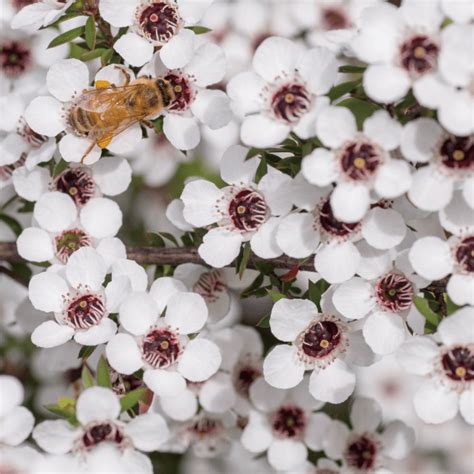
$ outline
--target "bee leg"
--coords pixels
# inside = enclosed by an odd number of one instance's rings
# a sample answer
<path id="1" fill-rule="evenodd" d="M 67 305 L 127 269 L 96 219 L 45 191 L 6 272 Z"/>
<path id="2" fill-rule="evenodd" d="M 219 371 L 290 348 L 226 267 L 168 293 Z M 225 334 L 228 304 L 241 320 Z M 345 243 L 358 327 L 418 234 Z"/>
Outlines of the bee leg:
<path id="1" fill-rule="evenodd" d="M 131 77 L 129 73 L 123 68 L 119 66 L 114 66 L 118 69 L 119 69 L 125 78 L 125 84 L 122 86 L 126 86 L 129 85 L 130 81 L 131 81 Z"/>
<path id="2" fill-rule="evenodd" d="M 96 144 L 95 142 L 92 142 L 82 157 L 80 161 L 81 163 L 81 165 L 92 150 Z"/>
<path id="3" fill-rule="evenodd" d="M 152 121 L 150 120 L 143 120 L 142 119 L 141 124 L 149 128 L 154 128 L 154 125 Z"/>
<path id="4" fill-rule="evenodd" d="M 109 145 L 112 140 L 113 136 L 113 132 L 111 132 L 104 135 L 97 139 L 97 144 L 101 149 L 105 148 Z"/>

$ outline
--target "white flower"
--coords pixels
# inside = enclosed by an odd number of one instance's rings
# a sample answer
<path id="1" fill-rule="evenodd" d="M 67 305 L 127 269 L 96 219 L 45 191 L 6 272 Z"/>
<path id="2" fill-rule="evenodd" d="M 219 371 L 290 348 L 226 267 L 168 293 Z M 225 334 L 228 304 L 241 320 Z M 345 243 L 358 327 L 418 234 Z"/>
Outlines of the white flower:
<path id="1" fill-rule="evenodd" d="M 331 458 L 341 460 L 343 465 L 342 472 L 347 473 L 374 472 L 385 472 L 387 458 L 399 460 L 408 455 L 415 443 L 415 434 L 414 430 L 398 420 L 390 422 L 384 427 L 382 432 L 378 432 L 381 419 L 380 408 L 376 402 L 370 399 L 358 398 L 354 402 L 350 414 L 352 431 L 343 423 L 339 421 L 332 421 L 327 431 L 326 436 L 323 441 L 325 453 Z"/>
<path id="2" fill-rule="evenodd" d="M 389 259 L 385 251 L 401 243 L 406 234 L 406 225 L 400 213 L 392 208 L 391 202 L 383 200 L 373 204 L 373 207 L 361 222 L 345 223 L 335 217 L 330 200 L 332 195 L 329 187 L 320 188 L 311 186 L 300 173 L 294 180 L 291 195 L 294 204 L 312 212 L 292 213 L 282 219 L 278 227 L 276 239 L 279 246 L 285 254 L 294 258 L 305 258 L 315 253 L 314 261 L 315 269 L 330 283 L 342 283 L 357 274 L 370 279 L 380 276 L 379 267 L 383 273 Z"/>
<path id="3" fill-rule="evenodd" d="M 399 9 L 392 5 L 384 3 L 366 9 L 362 11 L 360 33 L 350 42 L 350 46 L 358 58 L 370 64 L 363 77 L 364 89 L 368 96 L 377 102 L 388 103 L 394 102 L 404 97 L 412 86 L 416 88 L 418 80 L 436 70 L 441 46 L 439 36 L 439 28 L 443 18 L 438 2 L 420 2 L 416 0 L 405 0 Z"/>
<path id="4" fill-rule="evenodd" d="M 190 338 L 188 335 L 195 333 L 202 329 L 206 322 L 208 314 L 205 302 L 198 294 L 187 292 L 182 282 L 165 276 L 156 280 L 151 287 L 149 294 L 143 291 L 134 291 L 124 299 L 119 309 L 120 324 L 129 333 L 119 333 L 107 343 L 106 352 L 110 365 L 121 374 L 131 374 L 141 368 L 145 369 L 143 379 L 148 387 L 161 397 L 179 395 L 186 387 L 186 380 L 193 382 L 203 382 L 217 372 L 221 362 L 221 356 L 218 348 L 213 342 L 201 337 Z M 159 316 L 166 309 L 165 316 Z"/>
<path id="5" fill-rule="evenodd" d="M 110 258 L 125 258 L 125 247 L 115 236 L 122 224 L 122 214 L 118 205 L 112 200 L 105 198 L 88 196 L 89 189 L 94 189 L 89 185 L 94 183 L 89 173 L 84 171 L 79 174 L 71 170 L 75 177 L 79 177 L 79 181 L 75 183 L 78 190 L 71 198 L 70 193 L 54 191 L 43 194 L 36 203 L 33 212 L 34 222 L 32 227 L 25 228 L 17 239 L 17 246 L 19 254 L 28 261 L 39 262 L 50 261 L 54 263 L 66 263 L 71 255 L 77 250 L 84 247 L 97 247 L 99 253 L 111 263 Z M 71 184 L 66 174 L 63 180 L 55 184 L 65 187 L 61 191 L 66 191 L 66 185 Z M 85 202 L 81 208 L 76 205 L 74 197 L 79 204 L 82 197 Z M 70 185 L 69 192 L 74 187 Z"/>
<path id="6" fill-rule="evenodd" d="M 202 16 L 212 0 L 195 1 L 191 2 L 184 0 L 125 0 L 117 4 L 116 0 L 101 0 L 99 4 L 99 10 L 102 17 L 113 26 L 118 27 L 132 26 L 129 32 L 119 38 L 113 47 L 131 66 L 141 66 L 150 60 L 155 48 L 159 49 L 159 53 L 163 62 L 170 68 L 182 67 L 190 58 L 195 40 L 195 36 L 193 32 L 185 27 L 196 24 Z"/>
<path id="7" fill-rule="evenodd" d="M 249 241 L 253 252 L 263 258 L 277 257 L 282 253 L 275 240 L 279 217 L 289 212 L 292 206 L 287 196 L 291 177 L 269 166 L 268 173 L 256 184 L 254 178 L 259 162 L 256 158 L 245 161 L 247 149 L 237 145 L 228 149 L 220 162 L 221 176 L 230 185 L 220 189 L 210 182 L 200 179 L 187 183 L 181 196 L 184 205 L 183 214 L 186 221 L 195 226 L 218 225 L 208 232 L 199 248 L 199 255 L 210 265 L 218 268 L 228 265 L 239 255 L 241 243 Z"/>
<path id="8" fill-rule="evenodd" d="M 474 263 L 473 259 L 474 249 L 474 234 L 472 230 L 468 233 L 460 232 L 451 236 L 447 241 L 435 236 L 423 237 L 415 241 L 409 252 L 410 263 L 419 275 L 430 280 L 440 280 L 450 275 L 446 289 L 451 300 L 458 305 L 474 305 Z"/>
<path id="9" fill-rule="evenodd" d="M 323 413 L 314 413 L 315 410 L 321 408 L 323 404 L 313 399 L 308 392 L 308 380 L 306 379 L 293 389 L 287 390 L 278 390 L 267 384 L 264 379 L 260 377 L 250 388 L 250 397 L 253 407 L 249 414 L 249 420 L 242 433 L 241 442 L 244 447 L 253 453 L 259 454 L 267 451 L 267 460 L 273 468 L 279 471 L 295 469 L 304 463 L 308 455 L 308 448 L 317 451 L 322 450 L 325 433 L 331 422 L 330 417 Z"/>
<path id="10" fill-rule="evenodd" d="M 390 153 L 399 146 L 402 126 L 385 111 L 378 111 L 364 121 L 362 132 L 358 132 L 354 115 L 347 108 L 330 106 L 323 110 L 319 115 L 316 122 L 317 135 L 325 146 L 330 149 L 317 148 L 302 160 L 302 173 L 309 182 L 318 186 L 327 186 L 333 182 L 338 183 L 331 196 L 331 205 L 337 219 L 351 223 L 359 221 L 369 209 L 370 193 L 373 189 L 379 197 L 390 199 L 400 196 L 410 188 L 411 181 L 410 166 L 405 161 L 391 158 Z"/>
<path id="11" fill-rule="evenodd" d="M 415 394 L 414 403 L 415 409 L 419 417 L 427 423 L 442 423 L 455 417 L 458 411 L 469 424 L 474 424 L 474 364 L 474 334 L 473 327 L 474 309 L 470 306 L 457 311 L 452 315 L 444 319 L 438 326 L 437 333 L 441 345 L 437 344 L 431 337 L 424 336 L 414 337 L 405 342 L 400 348 L 397 354 L 398 361 L 407 372 L 427 377 Z"/>
<path id="12" fill-rule="evenodd" d="M 474 197 L 472 191 L 474 184 L 474 140 L 472 136 L 461 137 L 450 134 L 443 130 L 435 120 L 427 118 L 418 118 L 405 125 L 402 134 L 400 147 L 401 151 L 407 160 L 419 164 L 427 163 L 429 166 L 420 166 L 414 173 L 411 187 L 408 194 L 410 199 L 417 207 L 429 211 L 436 211 L 445 208 L 451 200 L 455 189 L 458 185 L 462 190 L 465 201 L 470 207 L 474 207 Z"/>
<path id="13" fill-rule="evenodd" d="M 314 124 L 320 110 L 329 104 L 329 99 L 322 97 L 334 84 L 337 73 L 337 62 L 334 54 L 325 48 L 316 48 L 306 51 L 290 40 L 278 37 L 273 37 L 265 40 L 256 51 L 253 61 L 254 71 L 244 72 L 234 77 L 229 83 L 227 89 L 229 95 L 234 102 L 235 108 L 245 116 L 241 130 L 241 139 L 245 144 L 258 147 L 266 147 L 278 144 L 286 138 L 292 130 L 301 138 L 308 138 L 314 134 Z"/>
<path id="14" fill-rule="evenodd" d="M 354 330 L 342 319 L 326 311 L 320 315 L 314 303 L 308 300 L 296 299 L 289 300 L 284 298 L 274 304 L 270 318 L 270 329 L 274 336 L 281 341 L 291 344 L 279 344 L 265 357 L 263 368 L 265 380 L 271 385 L 278 388 L 290 388 L 296 386 L 302 380 L 306 370 L 311 370 L 309 390 L 314 399 L 332 403 L 340 403 L 346 400 L 354 390 L 356 379 L 351 363 L 359 365 L 369 365 L 372 361 L 372 352 L 366 345 L 360 331 Z"/>
<path id="15" fill-rule="evenodd" d="M 24 389 L 19 380 L 12 376 L 6 375 L 0 375 L 0 442 L 2 445 L 17 446 L 23 442 L 29 435 L 34 425 L 34 418 L 30 411 L 24 407 L 20 406 L 23 402 L 24 398 Z M 0 453 L 0 457 L 4 453 Z"/>
<path id="16" fill-rule="evenodd" d="M 86 462 L 90 465 L 106 465 L 99 457 L 105 454 L 103 450 L 108 444 L 110 452 L 109 457 L 110 461 L 119 461 L 127 466 L 126 472 L 153 472 L 148 457 L 139 451 L 149 452 L 155 450 L 169 438 L 169 431 L 165 421 L 159 414 L 149 412 L 135 417 L 129 421 L 121 420 L 120 416 L 121 408 L 119 399 L 112 390 L 101 387 L 92 387 L 85 390 L 79 397 L 76 404 L 76 417 L 80 425 L 76 428 L 64 420 L 45 421 L 36 426 L 33 432 L 33 437 L 39 446 L 47 452 L 59 455 L 71 452 L 77 456 L 85 457 Z M 100 470 L 91 472 L 104 472 Z"/>
<path id="17" fill-rule="evenodd" d="M 218 82 L 224 77 L 226 60 L 224 53 L 218 45 L 209 42 L 193 45 L 187 60 L 178 68 L 166 68 L 160 56 L 156 55 L 151 63 L 143 68 L 140 74 L 151 74 L 164 77 L 171 85 L 175 94 L 175 98 L 163 113 L 163 132 L 168 140 L 177 148 L 181 150 L 189 150 L 195 148 L 201 140 L 200 123 L 204 124 L 213 129 L 218 129 L 228 124 L 232 117 L 229 98 L 223 91 L 216 89 L 209 89 L 208 87 Z"/>
<path id="18" fill-rule="evenodd" d="M 89 85 L 89 72 L 87 66 L 81 61 L 74 59 L 67 59 L 56 62 L 49 70 L 47 76 L 47 84 L 48 90 L 52 96 L 43 96 L 37 97 L 30 103 L 25 112 L 25 120 L 34 131 L 48 137 L 54 137 L 63 131 L 67 132 L 60 140 L 58 144 L 59 150 L 65 161 L 80 162 L 91 164 L 99 160 L 101 153 L 101 148 L 92 140 L 75 130 L 69 119 L 70 108 L 74 106 L 74 100 L 78 98 L 84 90 L 92 89 Z M 129 153 L 142 139 L 141 126 L 137 123 L 113 137 L 107 148 L 111 153 L 124 154 Z M 119 65 L 111 65 L 103 68 L 96 74 L 95 81 L 102 81 L 119 86 L 125 83 L 125 73 L 133 79 L 133 72 Z"/>
<path id="19" fill-rule="evenodd" d="M 24 7 L 13 17 L 11 24 L 12 28 L 16 29 L 21 28 L 38 30 L 55 22 L 74 2 L 74 0 L 68 0 L 64 1 L 56 0 L 43 0 Z"/>
<path id="20" fill-rule="evenodd" d="M 41 324 L 33 331 L 32 338 L 33 343 L 40 347 L 52 347 L 63 344 L 72 338 L 81 345 L 97 345 L 107 342 L 116 333 L 117 325 L 108 315 L 117 311 L 118 306 L 130 290 L 130 280 L 125 277 L 112 277 L 112 281 L 104 288 L 103 284 L 107 271 L 107 264 L 100 254 L 94 249 L 86 247 L 78 250 L 69 258 L 66 266 L 52 266 L 46 271 L 33 276 L 29 285 L 29 296 L 34 308 L 47 312 L 54 312 L 55 321 L 47 321 Z"/>

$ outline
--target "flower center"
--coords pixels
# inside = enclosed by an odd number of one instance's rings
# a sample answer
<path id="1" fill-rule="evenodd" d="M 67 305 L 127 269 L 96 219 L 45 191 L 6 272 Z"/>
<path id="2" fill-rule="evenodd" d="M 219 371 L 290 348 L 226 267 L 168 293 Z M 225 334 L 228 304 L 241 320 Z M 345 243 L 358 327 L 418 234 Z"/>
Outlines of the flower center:
<path id="1" fill-rule="evenodd" d="M 193 287 L 193 292 L 197 293 L 200 295 L 209 303 L 215 302 L 218 298 L 218 294 L 226 290 L 227 286 L 223 280 L 223 273 L 219 270 L 213 270 L 208 272 L 203 273 Z"/>
<path id="2" fill-rule="evenodd" d="M 174 100 L 168 105 L 167 109 L 176 112 L 182 112 L 188 109 L 191 103 L 194 101 L 195 95 L 191 82 L 185 75 L 175 72 L 171 72 L 166 75 L 164 79 L 169 82 L 174 92 Z"/>
<path id="3" fill-rule="evenodd" d="M 62 263 L 66 263 L 71 255 L 73 253 L 77 250 L 82 247 L 91 246 L 91 241 L 88 235 L 83 231 L 79 229 L 71 229 L 66 231 L 65 231 L 55 237 L 56 256 Z"/>
<path id="4" fill-rule="evenodd" d="M 12 0 L 11 3 L 15 10 L 18 11 L 20 10 L 26 6 L 37 2 L 39 0 Z"/>
<path id="5" fill-rule="evenodd" d="M 88 329 L 98 324 L 106 314 L 106 309 L 103 299 L 98 295 L 90 293 L 79 296 L 72 300 L 67 307 L 65 317 L 67 324 L 76 329 Z"/>
<path id="6" fill-rule="evenodd" d="M 378 450 L 378 443 L 370 438 L 369 435 L 364 434 L 356 437 L 356 438 L 349 442 L 344 453 L 344 458 L 347 464 L 351 467 L 362 470 L 365 472 L 375 467 Z"/>
<path id="7" fill-rule="evenodd" d="M 260 361 L 252 358 L 249 353 L 245 358 L 238 363 L 234 369 L 233 374 L 233 384 L 236 392 L 245 398 L 248 398 L 250 387 L 254 381 L 262 375 L 262 369 Z"/>
<path id="8" fill-rule="evenodd" d="M 222 432 L 224 428 L 222 423 L 220 420 L 212 418 L 205 416 L 199 416 L 189 425 L 188 430 L 191 434 L 194 437 L 198 440 L 202 440 L 204 438 L 218 435 Z"/>
<path id="9" fill-rule="evenodd" d="M 288 438 L 297 439 L 303 436 L 306 425 L 306 417 L 304 412 L 301 408 L 291 405 L 286 406 L 282 406 L 272 414 L 271 419 L 272 428 L 275 435 L 280 438 Z"/>
<path id="10" fill-rule="evenodd" d="M 318 214 L 318 218 L 319 224 L 324 231 L 329 235 L 333 237 L 347 237 L 354 233 L 357 228 L 360 227 L 360 223 L 351 223 L 351 224 L 342 222 L 336 219 L 332 211 L 329 198 L 327 198 L 322 205 L 319 210 Z"/>
<path id="11" fill-rule="evenodd" d="M 78 168 L 69 168 L 62 172 L 53 182 L 53 187 L 58 191 L 69 195 L 73 199 L 77 206 L 82 206 L 87 203 L 94 194 L 95 190 L 95 183 L 89 171 L 84 168 Z"/>
<path id="12" fill-rule="evenodd" d="M 170 330 L 165 328 L 157 328 L 152 330 L 144 336 L 142 343 L 142 357 L 149 365 L 155 368 L 166 368 L 174 364 L 182 352 L 182 348 L 178 338 L 177 334 Z"/>
<path id="13" fill-rule="evenodd" d="M 323 359 L 333 353 L 337 348 L 341 347 L 342 340 L 343 338 L 341 329 L 336 321 L 332 318 L 324 320 L 323 319 L 311 324 L 302 334 L 300 338 L 301 349 L 305 355 L 313 359 Z"/>
<path id="14" fill-rule="evenodd" d="M 157 1 L 147 2 L 144 7 L 138 9 L 137 16 L 137 22 L 144 37 L 151 41 L 156 42 L 162 45 L 168 42 L 172 37 L 176 35 L 182 23 L 181 19 L 176 6 L 173 2 L 163 0 Z"/>
<path id="15" fill-rule="evenodd" d="M 23 44 L 17 41 L 7 41 L 0 46 L 0 67 L 6 76 L 14 77 L 23 73 L 31 64 L 32 58 L 30 50 Z"/>
<path id="16" fill-rule="evenodd" d="M 462 137 L 450 136 L 441 143 L 440 148 L 441 164 L 450 170 L 453 170 L 461 172 L 474 172 L 474 137 Z"/>
<path id="17" fill-rule="evenodd" d="M 257 191 L 250 189 L 243 189 L 236 194 L 230 202 L 228 210 L 230 218 L 235 228 L 241 231 L 253 231 L 257 229 L 266 221 L 268 209 L 264 199 Z"/>
<path id="18" fill-rule="evenodd" d="M 48 137 L 39 134 L 32 130 L 26 122 L 23 117 L 21 117 L 19 123 L 18 127 L 17 132 L 28 144 L 34 148 L 38 148 L 48 141 Z"/>
<path id="19" fill-rule="evenodd" d="M 474 235 L 463 238 L 455 248 L 454 253 L 455 259 L 457 263 L 461 268 L 465 272 L 470 273 L 474 273 Z"/>
<path id="20" fill-rule="evenodd" d="M 458 382 L 470 382 L 474 381 L 474 345 L 467 346 L 459 346 L 450 349 L 443 354 L 441 358 L 441 364 L 445 375 L 451 380 Z"/>
<path id="21" fill-rule="evenodd" d="M 345 12 L 342 8 L 333 7 L 329 6 L 330 7 L 323 8 L 321 14 L 321 22 L 323 29 L 327 31 L 329 30 L 342 29 L 349 28 L 352 24 Z"/>
<path id="22" fill-rule="evenodd" d="M 296 123 L 303 115 L 307 113 L 311 105 L 311 94 L 302 83 L 291 83 L 282 86 L 272 95 L 271 102 L 271 110 L 276 118 L 286 123 Z"/>
<path id="23" fill-rule="evenodd" d="M 351 141 L 343 146 L 339 153 L 340 157 L 340 165 L 344 174 L 348 179 L 356 181 L 365 181 L 371 178 L 376 172 L 383 160 L 380 150 L 373 144 L 363 141 Z"/>
<path id="24" fill-rule="evenodd" d="M 13 163 L 6 165 L 0 166 L 0 183 L 1 181 L 5 182 L 9 181 L 11 177 L 14 170 L 24 165 L 27 155 L 24 153 L 22 153 L 19 159 Z"/>
<path id="25" fill-rule="evenodd" d="M 438 45 L 429 37 L 425 35 L 417 35 L 402 43 L 400 50 L 400 60 L 401 66 L 414 76 L 418 76 L 430 71 L 436 66 L 439 49 Z"/>
<path id="26" fill-rule="evenodd" d="M 83 435 L 81 439 L 83 447 L 88 450 L 105 441 L 115 443 L 121 445 L 125 440 L 125 435 L 116 425 L 110 422 L 101 422 L 89 426 Z"/>
<path id="27" fill-rule="evenodd" d="M 376 297 L 380 306 L 389 311 L 398 312 L 408 309 L 411 305 L 414 292 L 412 283 L 403 275 L 395 273 L 389 273 L 379 278 L 375 286 Z"/>

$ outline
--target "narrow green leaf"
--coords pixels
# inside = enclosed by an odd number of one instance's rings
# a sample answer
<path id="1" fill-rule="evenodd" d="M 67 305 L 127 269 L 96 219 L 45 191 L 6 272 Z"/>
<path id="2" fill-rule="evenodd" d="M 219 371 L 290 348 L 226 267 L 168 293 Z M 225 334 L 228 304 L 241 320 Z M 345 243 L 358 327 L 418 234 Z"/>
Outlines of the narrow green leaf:
<path id="1" fill-rule="evenodd" d="M 361 129 L 365 119 L 372 115 L 375 111 L 380 109 L 380 107 L 372 103 L 360 99 L 352 98 L 352 97 L 343 100 L 335 105 L 342 106 L 350 109 L 354 115 L 356 119 L 357 123 L 359 129 Z"/>
<path id="2" fill-rule="evenodd" d="M 1 213 L 0 214 L 0 221 L 2 221 L 14 232 L 16 236 L 20 235 L 22 231 L 22 227 L 20 223 L 14 218 L 5 214 Z"/>
<path id="3" fill-rule="evenodd" d="M 445 302 L 446 308 L 446 312 L 449 317 L 451 315 L 460 308 L 460 306 L 456 305 L 449 297 L 447 293 L 443 293 L 443 298 Z"/>
<path id="4" fill-rule="evenodd" d="M 243 275 L 247 267 L 248 262 L 251 254 L 251 248 L 249 242 L 246 242 L 243 249 L 242 258 L 239 265 L 238 270 L 239 277 L 242 278 Z"/>
<path id="5" fill-rule="evenodd" d="M 441 320 L 441 317 L 430 308 L 428 300 L 420 296 L 413 296 L 413 302 L 415 306 L 425 319 L 436 328 Z"/>
<path id="6" fill-rule="evenodd" d="M 85 27 L 85 37 L 86 43 L 90 50 L 94 50 L 95 49 L 96 41 L 96 25 L 94 16 L 89 16 L 89 17 L 86 22 Z"/>
<path id="7" fill-rule="evenodd" d="M 80 350 L 77 358 L 86 359 L 95 351 L 96 347 L 97 346 L 83 346 Z"/>
<path id="8" fill-rule="evenodd" d="M 151 233 L 147 233 L 147 238 L 149 242 L 149 244 L 153 247 L 159 247 L 161 248 L 166 246 L 164 239 L 158 234 L 149 232 Z"/>
<path id="9" fill-rule="evenodd" d="M 262 153 L 262 150 L 258 148 L 250 148 L 246 156 L 245 160 L 251 159 L 252 158 Z"/>
<path id="10" fill-rule="evenodd" d="M 321 279 L 316 282 L 309 281 L 308 290 L 308 298 L 314 303 L 315 303 L 319 311 L 321 312 L 321 303 L 320 305 L 321 298 L 325 291 L 329 288 L 330 284 L 323 279 Z"/>
<path id="11" fill-rule="evenodd" d="M 155 133 L 160 134 L 162 133 L 163 127 L 164 116 L 159 116 L 158 118 L 153 121 L 153 122 Z"/>
<path id="12" fill-rule="evenodd" d="M 81 377 L 84 388 L 88 388 L 93 386 L 95 383 L 94 378 L 88 367 L 85 364 L 82 369 L 82 372 Z"/>
<path id="13" fill-rule="evenodd" d="M 80 36 L 85 32 L 85 28 L 84 26 L 80 26 L 80 27 L 75 28 L 65 32 L 59 35 L 55 38 L 49 43 L 48 48 L 51 48 L 67 43 Z"/>
<path id="14" fill-rule="evenodd" d="M 105 51 L 109 51 L 105 48 L 98 48 L 94 50 L 89 52 L 86 52 L 80 56 L 80 60 L 84 61 L 85 62 L 101 57 Z"/>
<path id="15" fill-rule="evenodd" d="M 52 174 L 53 179 L 54 178 L 56 177 L 64 171 L 69 165 L 69 163 L 62 159 L 54 166 Z"/>
<path id="16" fill-rule="evenodd" d="M 102 53 L 101 58 L 101 62 L 102 66 L 106 66 L 112 58 L 113 57 L 114 51 L 113 49 L 107 49 Z"/>
<path id="17" fill-rule="evenodd" d="M 269 321 L 270 323 L 270 315 L 267 315 L 263 317 L 257 322 L 256 326 L 262 328 L 269 328 L 270 326 Z"/>
<path id="18" fill-rule="evenodd" d="M 257 168 L 255 175 L 255 183 L 259 183 L 263 176 L 267 174 L 267 169 L 268 169 L 265 155 L 262 157 L 258 167 Z"/>
<path id="19" fill-rule="evenodd" d="M 28 213 L 33 212 L 34 207 L 34 203 L 29 201 L 24 200 L 23 203 L 22 207 L 21 207 L 16 210 L 20 213 Z"/>
<path id="20" fill-rule="evenodd" d="M 341 97 L 351 92 L 356 89 L 359 84 L 361 83 L 361 79 L 357 79 L 357 80 L 345 82 L 335 86 L 329 91 L 328 96 L 332 102 Z"/>
<path id="21" fill-rule="evenodd" d="M 285 294 L 279 292 L 275 290 L 267 290 L 268 295 L 269 295 L 274 303 L 275 303 L 281 299 L 285 298 Z"/>
<path id="22" fill-rule="evenodd" d="M 132 408 L 140 401 L 144 401 L 146 393 L 146 388 L 142 387 L 131 391 L 125 395 L 120 399 L 121 411 L 126 411 Z"/>
<path id="23" fill-rule="evenodd" d="M 30 279 L 32 275 L 32 271 L 30 267 L 26 263 L 22 262 L 10 262 L 10 266 L 12 271 L 25 282 L 29 282 Z"/>
<path id="24" fill-rule="evenodd" d="M 104 387 L 112 388 L 108 364 L 103 355 L 102 355 L 99 361 L 97 368 L 97 377 L 96 375 L 97 383 L 98 385 Z"/>
<path id="25" fill-rule="evenodd" d="M 163 239 L 167 240 L 173 244 L 177 247 L 179 246 L 179 245 L 176 239 L 172 234 L 165 232 L 158 232 L 158 233 Z"/>
<path id="26" fill-rule="evenodd" d="M 339 67 L 339 72 L 344 73 L 362 73 L 367 69 L 365 68 L 367 67 L 363 66 L 345 65 Z"/>
<path id="27" fill-rule="evenodd" d="M 209 28 L 201 26 L 190 26 L 185 28 L 188 29 L 192 31 L 196 34 L 198 35 L 210 32 L 211 31 L 213 31 Z"/>

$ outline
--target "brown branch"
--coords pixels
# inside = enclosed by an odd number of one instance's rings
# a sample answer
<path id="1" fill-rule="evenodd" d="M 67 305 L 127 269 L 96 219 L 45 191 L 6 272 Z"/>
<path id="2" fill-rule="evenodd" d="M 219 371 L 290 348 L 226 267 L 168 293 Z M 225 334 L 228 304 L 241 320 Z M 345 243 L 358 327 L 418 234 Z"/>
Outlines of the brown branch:
<path id="1" fill-rule="evenodd" d="M 140 264 L 173 265 L 173 266 L 185 263 L 193 263 L 207 265 L 199 255 L 196 248 L 187 247 L 169 248 L 147 247 L 127 247 L 127 254 L 128 258 L 135 261 Z M 300 270 L 309 271 L 315 271 L 312 259 L 301 264 L 297 259 L 284 256 L 273 259 L 263 259 L 251 254 L 247 267 L 255 269 L 258 262 L 268 262 L 273 268 L 290 269 L 298 265 Z M 0 242 L 0 260 L 11 261 L 23 261 L 17 252 L 15 243 L 4 243 Z"/>

